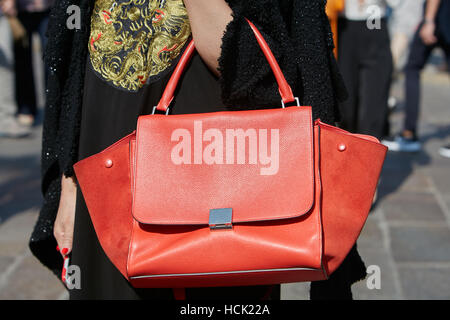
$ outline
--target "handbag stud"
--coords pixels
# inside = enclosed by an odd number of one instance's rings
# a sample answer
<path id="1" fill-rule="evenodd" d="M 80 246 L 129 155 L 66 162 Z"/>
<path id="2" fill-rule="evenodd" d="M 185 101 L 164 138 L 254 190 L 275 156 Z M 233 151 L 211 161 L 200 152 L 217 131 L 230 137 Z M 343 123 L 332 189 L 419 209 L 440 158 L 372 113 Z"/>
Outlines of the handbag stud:
<path id="1" fill-rule="evenodd" d="M 113 164 L 113 161 L 111 159 L 107 159 L 105 162 L 105 167 L 107 168 L 111 168 Z"/>
<path id="2" fill-rule="evenodd" d="M 345 144 L 339 144 L 338 149 L 341 153 L 342 152 L 345 151 L 347 147 L 346 146 Z"/>

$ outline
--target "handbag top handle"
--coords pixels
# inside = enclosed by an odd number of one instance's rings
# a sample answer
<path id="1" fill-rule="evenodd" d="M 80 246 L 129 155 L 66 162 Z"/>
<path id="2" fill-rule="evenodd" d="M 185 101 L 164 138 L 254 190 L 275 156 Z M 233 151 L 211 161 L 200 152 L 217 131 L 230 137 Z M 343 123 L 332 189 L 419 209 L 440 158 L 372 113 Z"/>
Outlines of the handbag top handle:
<path id="1" fill-rule="evenodd" d="M 291 88 L 287 82 L 274 56 L 267 43 L 259 31 L 252 22 L 246 19 L 250 26 L 260 47 L 264 54 L 275 76 L 275 78 L 278 84 L 279 90 L 282 100 L 282 105 L 295 101 L 299 104 L 298 98 L 294 98 Z M 168 82 L 158 105 L 153 108 L 153 114 L 155 109 L 168 114 L 169 106 L 174 97 L 174 93 L 180 78 L 193 55 L 195 48 L 193 39 L 186 48 Z"/>

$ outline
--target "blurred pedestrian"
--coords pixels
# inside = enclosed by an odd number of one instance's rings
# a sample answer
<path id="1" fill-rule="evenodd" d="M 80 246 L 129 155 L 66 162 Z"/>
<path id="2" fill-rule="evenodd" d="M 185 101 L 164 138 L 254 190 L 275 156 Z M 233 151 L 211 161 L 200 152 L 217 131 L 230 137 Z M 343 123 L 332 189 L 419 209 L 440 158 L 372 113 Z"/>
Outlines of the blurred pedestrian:
<path id="1" fill-rule="evenodd" d="M 403 71 L 409 52 L 410 43 L 422 19 L 423 13 L 423 5 L 425 0 L 417 0 L 413 1 L 409 0 L 398 0 L 391 3 L 392 14 L 389 20 L 389 28 L 391 31 L 391 48 L 394 66 L 395 71 Z"/>
<path id="2" fill-rule="evenodd" d="M 423 13 L 423 5 L 425 0 L 418 0 L 414 1 L 406 0 L 397 0 L 389 2 L 389 5 L 391 13 L 388 20 L 389 27 L 391 38 L 391 48 L 393 59 L 393 71 L 391 87 L 395 85 L 396 82 L 400 81 L 400 77 L 403 73 L 403 71 L 409 52 L 409 48 L 411 40 L 421 21 Z M 390 134 L 390 125 L 389 118 L 391 111 L 397 107 L 398 101 L 396 97 L 391 93 L 388 102 L 389 109 L 385 122 L 385 135 L 387 138 Z"/>
<path id="3" fill-rule="evenodd" d="M 390 42 L 386 18 L 387 0 L 346 0 L 344 10 L 338 24 L 339 38 L 338 62 L 340 70 L 343 76 L 350 97 L 341 105 L 341 127 L 351 132 L 371 135 L 381 139 L 384 135 L 388 101 L 392 70 L 392 57 L 390 47 Z"/>
<path id="4" fill-rule="evenodd" d="M 447 65 L 450 65 L 450 0 L 427 0 L 423 19 L 417 31 L 411 44 L 409 57 L 405 69 L 406 84 L 405 92 L 406 96 L 405 107 L 405 117 L 403 129 L 399 134 L 392 139 L 387 139 L 382 142 L 392 151 L 411 152 L 416 152 L 421 150 L 421 144 L 418 138 L 417 131 L 417 127 L 419 115 L 420 91 L 420 73 L 435 47 L 441 47 L 446 55 Z M 440 152 L 442 156 L 450 157 L 450 145 L 441 148 Z"/>
<path id="5" fill-rule="evenodd" d="M 31 42 L 33 33 L 38 33 L 42 48 L 45 47 L 47 40 L 45 34 L 47 27 L 50 8 L 53 4 L 53 0 L 6 0 L 15 2 L 17 10 L 17 17 L 26 29 L 28 40 L 26 44 L 20 43 L 16 43 L 14 49 L 16 64 L 15 63 L 16 81 L 16 98 L 18 106 L 18 118 L 21 123 L 27 125 L 32 125 L 37 114 L 37 105 L 34 74 L 32 60 L 32 49 Z"/>
<path id="6" fill-rule="evenodd" d="M 22 38 L 24 34 L 24 29 L 20 30 L 20 23 L 11 17 L 14 13 L 14 8 L 9 1 L 2 0 L 0 3 L 0 137 L 9 137 L 13 138 L 26 136 L 30 133 L 29 129 L 19 124 L 15 116 L 17 106 L 14 97 L 14 67 L 13 44 L 13 36 L 12 27 L 13 29 L 15 38 L 18 40 Z"/>

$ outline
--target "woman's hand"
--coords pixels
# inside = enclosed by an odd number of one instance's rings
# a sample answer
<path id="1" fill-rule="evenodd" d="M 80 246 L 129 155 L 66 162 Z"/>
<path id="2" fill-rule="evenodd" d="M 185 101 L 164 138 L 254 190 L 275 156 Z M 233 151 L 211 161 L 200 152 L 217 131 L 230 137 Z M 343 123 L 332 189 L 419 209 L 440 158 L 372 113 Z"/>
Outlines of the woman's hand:
<path id="1" fill-rule="evenodd" d="M 211 70 L 217 75 L 219 74 L 218 69 L 218 60 L 221 54 L 221 49 L 222 39 L 227 25 L 232 19 L 232 10 L 224 0 L 184 0 L 184 3 L 188 12 L 189 19 L 196 48 L 202 58 Z"/>
<path id="2" fill-rule="evenodd" d="M 420 36 L 425 45 L 432 45 L 436 43 L 437 39 L 435 35 L 435 23 L 431 21 L 429 21 L 424 23 L 420 31 Z"/>
<path id="3" fill-rule="evenodd" d="M 432 45 L 436 43 L 437 39 L 435 35 L 436 27 L 435 22 L 437 14 L 441 1 L 442 0 L 427 0 L 425 11 L 424 19 L 424 23 L 421 28 L 419 34 L 424 44 L 428 45 Z"/>
<path id="4" fill-rule="evenodd" d="M 72 249 L 72 244 L 74 228 L 74 224 L 77 187 L 74 178 L 68 178 L 63 175 L 61 182 L 61 193 L 59 206 L 54 226 L 54 234 L 61 254 L 64 256 L 70 253 Z"/>
<path id="5" fill-rule="evenodd" d="M 7 16 L 16 16 L 17 13 L 15 0 L 1 0 L 0 3 L 0 10 Z"/>

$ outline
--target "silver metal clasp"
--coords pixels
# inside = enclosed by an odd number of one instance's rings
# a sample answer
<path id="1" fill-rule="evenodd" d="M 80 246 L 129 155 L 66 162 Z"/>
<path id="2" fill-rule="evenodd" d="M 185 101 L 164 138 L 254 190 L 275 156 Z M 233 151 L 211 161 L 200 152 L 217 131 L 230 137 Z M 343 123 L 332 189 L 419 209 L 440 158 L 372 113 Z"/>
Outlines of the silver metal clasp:
<path id="1" fill-rule="evenodd" d="M 300 102 L 298 97 L 295 97 L 295 100 L 298 107 L 300 107 Z M 282 108 L 285 108 L 285 104 L 284 104 L 283 100 L 281 100 Z"/>
<path id="2" fill-rule="evenodd" d="M 152 115 L 154 115 L 157 109 L 157 106 L 154 106 L 152 111 Z M 165 113 L 165 115 L 168 115 L 169 113 L 169 107 L 168 107 Z"/>
<path id="3" fill-rule="evenodd" d="M 232 208 L 221 208 L 217 209 L 210 209 L 209 218 L 209 224 L 210 230 L 227 229 L 232 229 Z"/>

